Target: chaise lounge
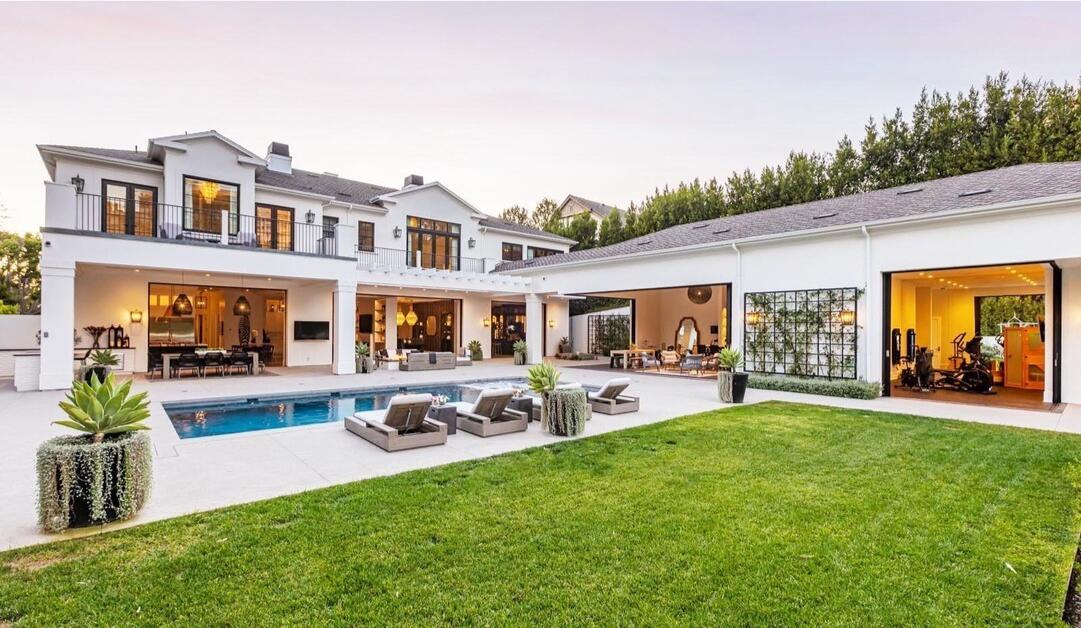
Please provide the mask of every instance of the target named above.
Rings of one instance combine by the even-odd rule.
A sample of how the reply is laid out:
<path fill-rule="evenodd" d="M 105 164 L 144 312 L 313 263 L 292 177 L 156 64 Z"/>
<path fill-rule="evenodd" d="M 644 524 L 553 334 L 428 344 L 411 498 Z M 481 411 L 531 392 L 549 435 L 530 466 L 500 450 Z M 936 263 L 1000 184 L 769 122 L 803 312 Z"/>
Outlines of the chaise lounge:
<path fill-rule="evenodd" d="M 433 400 L 430 394 L 395 395 L 386 409 L 360 412 L 345 418 L 345 427 L 349 431 L 389 452 L 436 445 L 444 445 L 447 441 L 447 426 L 443 423 L 426 419 Z"/>
<path fill-rule="evenodd" d="M 474 403 L 456 401 L 453 405 L 457 408 L 457 428 L 480 437 L 486 437 L 522 431 L 528 429 L 528 414 L 507 407 L 514 395 L 514 390 L 510 388 L 482 390 Z"/>
<path fill-rule="evenodd" d="M 631 383 L 629 378 L 615 378 L 610 380 L 597 392 L 588 393 L 588 401 L 593 410 L 603 414 L 611 415 L 636 412 L 639 410 L 639 398 L 621 394 Z"/>

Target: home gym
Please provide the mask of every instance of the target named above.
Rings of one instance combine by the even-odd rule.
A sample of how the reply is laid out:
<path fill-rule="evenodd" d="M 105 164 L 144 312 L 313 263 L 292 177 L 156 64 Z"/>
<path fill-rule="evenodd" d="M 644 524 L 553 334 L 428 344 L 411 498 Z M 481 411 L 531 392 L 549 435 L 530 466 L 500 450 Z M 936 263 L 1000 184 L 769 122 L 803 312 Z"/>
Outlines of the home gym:
<path fill-rule="evenodd" d="M 1054 324 L 1053 287 L 1057 270 L 1047 263 L 1022 264 L 924 270 L 886 274 L 888 323 L 884 339 L 888 352 L 883 371 L 891 383 L 886 393 L 892 396 L 1017 408 L 1050 410 L 1055 409 L 1052 370 Z"/>

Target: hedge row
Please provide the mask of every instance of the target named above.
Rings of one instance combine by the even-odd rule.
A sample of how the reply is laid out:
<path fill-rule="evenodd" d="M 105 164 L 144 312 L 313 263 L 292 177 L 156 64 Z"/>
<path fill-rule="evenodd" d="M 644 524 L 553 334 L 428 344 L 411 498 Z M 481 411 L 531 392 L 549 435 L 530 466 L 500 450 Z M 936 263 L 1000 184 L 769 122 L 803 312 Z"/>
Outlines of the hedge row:
<path fill-rule="evenodd" d="M 860 399 L 873 399 L 878 397 L 882 391 L 879 383 L 862 380 L 831 380 L 795 377 L 791 376 L 750 374 L 748 384 L 749 388 L 781 391 Z"/>

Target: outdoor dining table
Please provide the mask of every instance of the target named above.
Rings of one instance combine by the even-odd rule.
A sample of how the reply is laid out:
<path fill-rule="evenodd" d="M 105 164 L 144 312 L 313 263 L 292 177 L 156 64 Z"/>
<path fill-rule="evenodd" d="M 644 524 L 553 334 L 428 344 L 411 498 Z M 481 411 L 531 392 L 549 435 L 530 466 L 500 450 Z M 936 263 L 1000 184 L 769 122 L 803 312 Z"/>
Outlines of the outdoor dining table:
<path fill-rule="evenodd" d="M 162 353 L 163 366 L 162 379 L 171 379 L 171 360 L 177 358 L 182 354 L 179 351 L 174 353 Z M 202 359 L 207 353 L 221 353 L 227 358 L 229 353 L 222 349 L 198 349 L 193 352 Z M 248 351 L 246 352 L 252 359 L 252 372 L 257 373 L 259 369 L 259 356 L 258 352 Z"/>
<path fill-rule="evenodd" d="M 637 355 L 646 356 L 651 356 L 656 354 L 657 349 L 628 349 L 624 350 L 614 350 L 610 351 L 610 356 L 622 356 L 623 369 L 629 369 L 630 362 L 630 358 Z"/>

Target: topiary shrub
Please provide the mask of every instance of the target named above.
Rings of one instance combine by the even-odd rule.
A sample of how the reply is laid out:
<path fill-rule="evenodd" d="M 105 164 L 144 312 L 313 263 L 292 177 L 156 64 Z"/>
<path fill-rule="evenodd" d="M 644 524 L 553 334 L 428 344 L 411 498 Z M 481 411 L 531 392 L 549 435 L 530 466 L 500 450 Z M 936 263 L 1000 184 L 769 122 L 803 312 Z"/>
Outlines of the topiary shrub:
<path fill-rule="evenodd" d="M 149 496 L 152 479 L 152 443 L 147 433 L 129 432 L 110 437 L 99 443 L 86 436 L 66 436 L 53 438 L 42 444 L 37 451 L 38 499 L 38 524 L 47 532 L 58 532 L 71 527 L 99 524 L 130 518 L 141 508 Z"/>
<path fill-rule="evenodd" d="M 544 402 L 548 428 L 551 433 L 558 436 L 574 436 L 583 433 L 588 416 L 588 404 L 586 391 L 579 387 L 574 388 L 555 388 L 544 395 Z"/>
<path fill-rule="evenodd" d="M 770 375 L 752 374 L 749 379 L 748 388 L 771 390 L 868 400 L 877 398 L 881 392 L 881 385 L 876 382 L 868 382 L 862 379 L 854 380 L 829 380 L 809 378 L 803 378 L 779 375 Z"/>

